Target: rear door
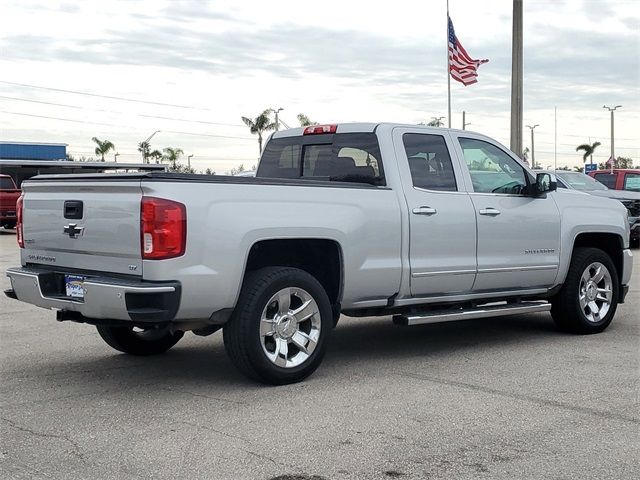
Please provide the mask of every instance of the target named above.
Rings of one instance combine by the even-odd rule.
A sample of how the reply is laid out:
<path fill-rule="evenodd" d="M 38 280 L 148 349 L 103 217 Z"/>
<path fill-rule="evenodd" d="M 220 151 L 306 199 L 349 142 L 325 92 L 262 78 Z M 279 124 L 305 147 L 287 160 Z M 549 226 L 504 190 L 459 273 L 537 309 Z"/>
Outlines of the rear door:
<path fill-rule="evenodd" d="M 140 203 L 142 195 L 139 181 L 117 181 L 106 178 L 102 180 L 39 180 L 23 183 L 25 193 L 23 222 L 25 247 L 22 253 L 24 264 L 41 264 L 63 269 L 77 269 L 133 275 L 142 275 L 142 267 L 140 237 Z"/>
<path fill-rule="evenodd" d="M 477 221 L 477 263 L 478 271 L 473 290 L 479 292 L 495 290 L 511 290 L 551 286 L 555 280 L 559 266 L 560 242 L 560 214 L 551 193 L 537 198 L 526 195 L 527 186 L 535 180 L 519 162 L 500 146 L 483 137 L 468 133 L 452 133 L 460 156 L 465 162 L 472 187 L 470 193 Z"/>
<path fill-rule="evenodd" d="M 400 168 L 400 172 L 409 213 L 410 237 L 409 255 L 411 276 L 410 285 L 412 296 L 441 295 L 471 291 L 476 275 L 476 222 L 473 204 L 463 185 L 460 166 L 451 153 L 450 136 L 445 133 L 426 133 L 425 129 L 400 127 L 393 130 L 393 142 Z"/>

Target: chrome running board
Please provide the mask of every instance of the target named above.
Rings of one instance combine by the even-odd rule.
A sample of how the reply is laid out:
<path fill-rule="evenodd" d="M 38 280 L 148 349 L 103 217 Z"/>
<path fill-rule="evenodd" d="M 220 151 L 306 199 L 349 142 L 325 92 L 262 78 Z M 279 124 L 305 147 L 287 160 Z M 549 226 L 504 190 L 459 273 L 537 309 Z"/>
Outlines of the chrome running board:
<path fill-rule="evenodd" d="M 551 311 L 551 304 L 544 301 L 537 301 L 535 302 L 520 302 L 512 304 L 486 304 L 481 306 L 465 309 L 434 310 L 429 312 L 400 315 L 393 316 L 393 322 L 398 325 L 407 326 L 474 319 L 503 316 L 518 314 Z"/>

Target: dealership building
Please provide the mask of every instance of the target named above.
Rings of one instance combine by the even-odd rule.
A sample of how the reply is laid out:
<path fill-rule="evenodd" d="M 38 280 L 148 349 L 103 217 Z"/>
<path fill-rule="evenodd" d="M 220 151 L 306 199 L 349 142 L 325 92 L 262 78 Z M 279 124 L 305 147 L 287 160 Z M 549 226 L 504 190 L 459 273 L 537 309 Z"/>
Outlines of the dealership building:
<path fill-rule="evenodd" d="M 163 171 L 167 168 L 163 165 L 153 164 L 123 163 L 94 161 L 90 162 L 71 161 L 67 159 L 67 144 L 57 143 L 43 143 L 21 142 L 0 141 L 0 173 L 10 175 L 19 187 L 24 180 L 40 174 L 60 174 L 93 173 L 121 171 Z"/>

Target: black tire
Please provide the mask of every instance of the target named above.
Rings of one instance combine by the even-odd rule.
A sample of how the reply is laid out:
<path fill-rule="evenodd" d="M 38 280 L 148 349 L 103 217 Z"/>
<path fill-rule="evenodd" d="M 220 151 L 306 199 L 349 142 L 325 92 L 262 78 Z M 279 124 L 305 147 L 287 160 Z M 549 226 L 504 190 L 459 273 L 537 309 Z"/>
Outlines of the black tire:
<path fill-rule="evenodd" d="M 179 331 L 171 333 L 167 327 L 152 328 L 141 331 L 135 331 L 133 327 L 119 326 L 97 325 L 97 330 L 102 339 L 110 346 L 116 350 L 128 354 L 142 356 L 154 355 L 164 353 L 172 347 L 182 338 L 184 333 Z"/>
<path fill-rule="evenodd" d="M 562 288 L 552 300 L 551 314 L 557 327 L 564 331 L 577 334 L 593 334 L 602 332 L 609 326 L 616 312 L 619 295 L 619 279 L 615 266 L 608 254 L 598 248 L 585 248 L 581 247 L 574 249 L 568 273 Z M 579 295 L 581 278 L 586 269 L 595 262 L 604 265 L 609 272 L 611 278 L 612 296 L 606 315 L 597 321 L 590 321 L 585 310 L 580 306 Z"/>
<path fill-rule="evenodd" d="M 243 374 L 252 379 L 266 384 L 279 385 L 299 382 L 313 373 L 322 361 L 333 325 L 333 314 L 329 299 L 322 285 L 311 275 L 303 270 L 287 267 L 266 267 L 250 273 L 245 278 L 237 305 L 229 321 L 224 327 L 223 333 L 225 348 L 232 362 Z M 318 338 L 314 349 L 307 359 L 297 366 L 285 367 L 277 365 L 269 359 L 264 349 L 260 331 L 261 317 L 275 294 L 287 288 L 302 289 L 316 302 L 319 319 L 314 315 L 316 326 L 320 325 Z"/>

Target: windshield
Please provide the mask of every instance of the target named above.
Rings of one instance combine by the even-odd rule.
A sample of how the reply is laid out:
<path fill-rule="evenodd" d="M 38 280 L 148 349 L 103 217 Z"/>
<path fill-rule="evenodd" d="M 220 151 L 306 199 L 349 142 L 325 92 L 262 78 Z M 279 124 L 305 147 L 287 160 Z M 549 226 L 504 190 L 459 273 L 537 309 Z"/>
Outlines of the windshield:
<path fill-rule="evenodd" d="M 585 174 L 577 172 L 556 171 L 556 176 L 566 183 L 571 188 L 582 191 L 586 191 L 607 190 L 607 187 Z"/>

